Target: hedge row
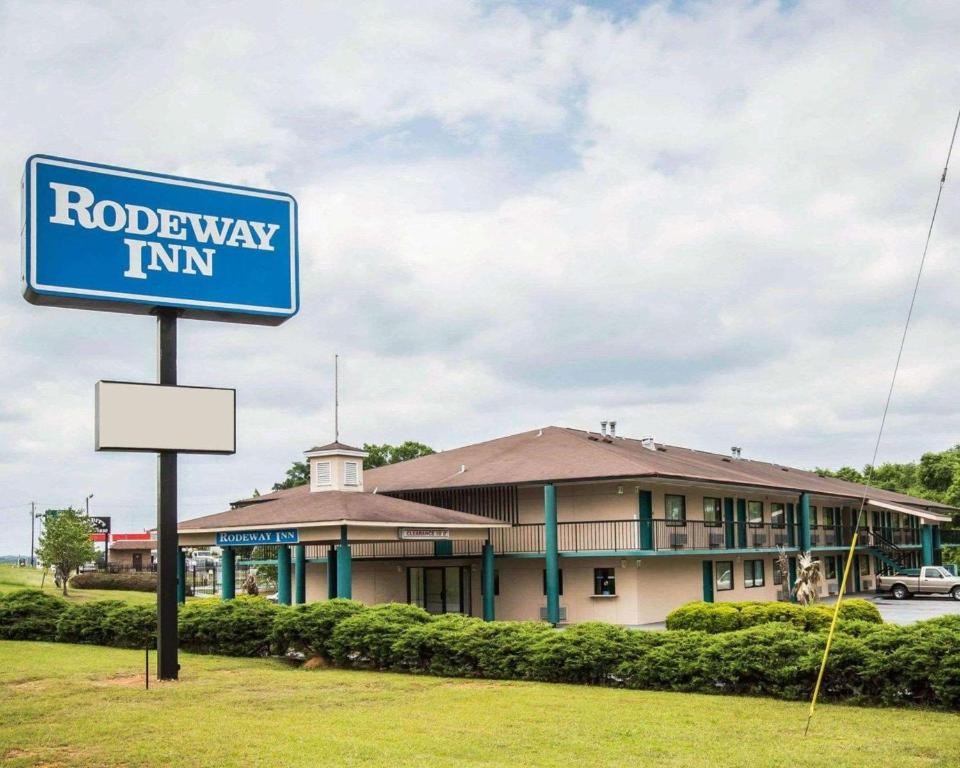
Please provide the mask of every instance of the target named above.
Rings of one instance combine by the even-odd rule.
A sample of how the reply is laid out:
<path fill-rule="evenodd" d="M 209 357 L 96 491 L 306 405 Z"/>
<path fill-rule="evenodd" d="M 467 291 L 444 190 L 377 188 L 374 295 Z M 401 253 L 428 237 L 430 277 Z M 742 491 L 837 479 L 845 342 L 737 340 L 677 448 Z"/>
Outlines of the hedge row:
<path fill-rule="evenodd" d="M 693 602 L 676 609 L 667 616 L 666 625 L 668 630 L 686 630 L 713 633 L 734 631 L 769 623 L 783 623 L 808 632 L 817 632 L 829 628 L 833 613 L 832 606 L 818 605 L 808 607 L 782 602 L 735 602 L 715 603 Z M 838 621 L 839 626 L 851 621 L 864 621 L 878 624 L 882 623 L 882 618 L 876 606 L 866 600 L 854 598 L 841 603 Z"/>
<path fill-rule="evenodd" d="M 138 591 L 155 593 L 157 589 L 157 574 L 150 572 L 127 572 L 115 573 L 93 571 L 74 575 L 69 581 L 69 586 L 80 589 L 97 589 Z"/>
<path fill-rule="evenodd" d="M 580 683 L 656 690 L 767 695 L 787 699 L 806 699 L 815 681 L 826 637 L 814 622 L 772 619 L 747 628 L 721 631 L 679 630 L 644 633 L 594 621 L 558 631 L 538 622 L 489 622 L 457 615 L 435 617 L 414 606 L 395 604 L 369 607 L 343 599 L 289 608 L 258 598 L 241 597 L 231 601 L 195 601 L 180 609 L 181 647 L 198 652 L 254 657 L 292 651 L 325 658 L 339 666 L 448 676 Z M 905 626 L 885 625 L 870 619 L 850 617 L 858 611 L 855 605 L 835 639 L 821 695 L 827 700 L 890 705 L 921 705 L 960 710 L 960 615 Z M 60 599 L 27 591 L 0 597 L 0 637 L 134 645 L 152 630 L 153 610 L 110 601 L 69 606 Z M 746 605 L 733 608 L 743 614 L 774 614 L 775 605 L 766 609 Z"/>

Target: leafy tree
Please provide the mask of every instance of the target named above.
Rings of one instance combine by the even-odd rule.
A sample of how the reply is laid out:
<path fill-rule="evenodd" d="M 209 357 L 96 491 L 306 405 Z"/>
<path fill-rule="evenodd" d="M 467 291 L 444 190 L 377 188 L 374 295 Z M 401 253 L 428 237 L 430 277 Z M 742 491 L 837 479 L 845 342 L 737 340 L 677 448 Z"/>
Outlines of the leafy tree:
<path fill-rule="evenodd" d="M 364 469 L 368 469 L 409 460 L 436 453 L 433 448 L 422 443 L 414 441 L 406 441 L 397 446 L 386 444 L 379 445 L 373 444 L 364 444 L 362 449 L 370 455 L 364 460 Z"/>
<path fill-rule="evenodd" d="M 363 450 L 369 454 L 363 464 L 364 470 L 421 457 L 435 453 L 431 447 L 416 441 L 406 441 L 396 446 L 388 444 L 363 444 Z M 286 480 L 273 484 L 273 490 L 280 490 L 308 484 L 310 479 L 309 466 L 308 461 L 297 461 L 286 471 Z"/>
<path fill-rule="evenodd" d="M 48 510 L 44 518 L 44 524 L 37 551 L 38 558 L 47 567 L 53 566 L 58 573 L 62 582 L 63 595 L 67 596 L 67 582 L 70 572 L 96 557 L 96 550 L 90 535 L 94 532 L 91 522 L 77 510 L 70 508 L 61 510 Z"/>

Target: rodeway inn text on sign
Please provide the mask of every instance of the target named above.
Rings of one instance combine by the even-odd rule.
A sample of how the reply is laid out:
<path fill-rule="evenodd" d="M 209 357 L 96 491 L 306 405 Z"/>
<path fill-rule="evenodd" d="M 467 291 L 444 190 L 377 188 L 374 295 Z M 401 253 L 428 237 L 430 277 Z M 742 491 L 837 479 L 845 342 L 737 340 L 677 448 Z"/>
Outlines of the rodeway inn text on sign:
<path fill-rule="evenodd" d="M 154 307 L 177 307 L 188 317 L 275 324 L 291 317 L 299 309 L 296 202 L 290 195 L 36 155 L 27 161 L 23 193 L 23 280 L 25 296 L 34 303 L 147 313 Z"/>

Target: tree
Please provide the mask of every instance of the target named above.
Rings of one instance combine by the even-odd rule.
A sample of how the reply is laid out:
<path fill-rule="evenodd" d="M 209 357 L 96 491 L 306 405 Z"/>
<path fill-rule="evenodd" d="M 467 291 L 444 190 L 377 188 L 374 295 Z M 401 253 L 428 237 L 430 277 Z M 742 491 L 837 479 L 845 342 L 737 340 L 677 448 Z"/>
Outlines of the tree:
<path fill-rule="evenodd" d="M 434 454 L 434 449 L 427 445 L 416 441 L 406 441 L 396 446 L 388 444 L 364 444 L 363 449 L 368 455 L 363 464 L 363 469 L 369 469 Z M 273 484 L 273 490 L 281 490 L 308 484 L 310 479 L 309 465 L 308 461 L 295 461 L 287 471 L 285 481 Z"/>
<path fill-rule="evenodd" d="M 79 511 L 69 508 L 61 510 L 48 510 L 45 515 L 43 529 L 40 535 L 37 556 L 45 567 L 54 567 L 61 580 L 63 595 L 67 596 L 67 582 L 70 572 L 96 557 L 96 550 L 90 535 L 94 532 L 92 523 Z"/>

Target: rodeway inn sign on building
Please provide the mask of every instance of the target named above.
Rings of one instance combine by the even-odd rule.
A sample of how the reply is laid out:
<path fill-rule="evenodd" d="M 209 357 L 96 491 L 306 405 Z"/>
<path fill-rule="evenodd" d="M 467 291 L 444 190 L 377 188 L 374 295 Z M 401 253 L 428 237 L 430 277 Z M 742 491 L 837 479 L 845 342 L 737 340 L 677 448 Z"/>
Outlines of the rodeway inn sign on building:
<path fill-rule="evenodd" d="M 31 303 L 128 312 L 149 312 L 158 307 L 177 307 L 181 317 L 238 321 L 274 325 L 295 315 L 299 305 L 297 262 L 296 200 L 285 194 L 37 155 L 27 161 L 23 193 L 23 291 Z"/>

